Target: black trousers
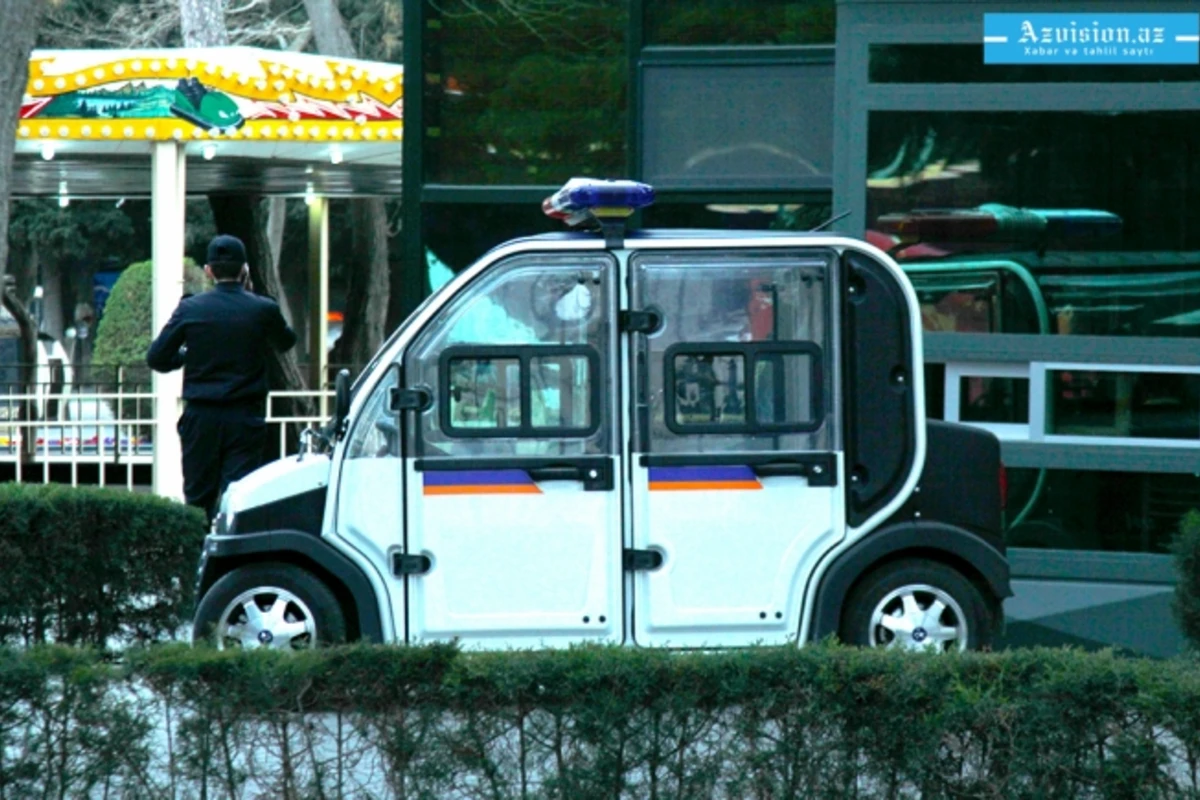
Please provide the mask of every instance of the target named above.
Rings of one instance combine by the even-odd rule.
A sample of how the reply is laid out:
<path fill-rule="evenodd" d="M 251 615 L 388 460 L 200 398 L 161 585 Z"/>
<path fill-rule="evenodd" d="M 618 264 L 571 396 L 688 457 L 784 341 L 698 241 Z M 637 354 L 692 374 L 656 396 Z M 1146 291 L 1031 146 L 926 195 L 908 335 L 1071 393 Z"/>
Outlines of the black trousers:
<path fill-rule="evenodd" d="M 264 463 L 267 428 L 261 405 L 228 405 L 202 404 L 189 401 L 177 425 L 181 441 L 185 501 L 204 510 L 210 523 L 215 514 L 220 497 L 230 483 L 250 473 Z"/>

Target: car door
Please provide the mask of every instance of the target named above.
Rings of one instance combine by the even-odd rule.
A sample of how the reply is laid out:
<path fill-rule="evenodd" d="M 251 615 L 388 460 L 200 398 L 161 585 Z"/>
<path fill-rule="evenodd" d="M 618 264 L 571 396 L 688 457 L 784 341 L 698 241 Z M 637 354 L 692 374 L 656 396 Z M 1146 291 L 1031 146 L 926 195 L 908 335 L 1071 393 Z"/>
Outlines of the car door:
<path fill-rule="evenodd" d="M 415 642 L 459 638 L 466 647 L 559 646 L 582 641 L 622 640 L 621 543 L 623 467 L 618 456 L 616 358 L 616 263 L 608 253 L 522 254 L 492 266 L 441 309 L 420 333 L 403 357 L 404 384 L 422 408 L 406 415 L 405 547 L 395 560 L 408 585 L 408 639 Z"/>
<path fill-rule="evenodd" d="M 636 643 L 649 646 L 703 647 L 783 642 L 797 635 L 805 584 L 818 558 L 839 540 L 843 532 L 836 381 L 835 256 L 830 250 L 641 252 L 631 259 L 631 306 L 644 322 L 631 341 L 635 438 L 631 462 L 633 629 Z"/>

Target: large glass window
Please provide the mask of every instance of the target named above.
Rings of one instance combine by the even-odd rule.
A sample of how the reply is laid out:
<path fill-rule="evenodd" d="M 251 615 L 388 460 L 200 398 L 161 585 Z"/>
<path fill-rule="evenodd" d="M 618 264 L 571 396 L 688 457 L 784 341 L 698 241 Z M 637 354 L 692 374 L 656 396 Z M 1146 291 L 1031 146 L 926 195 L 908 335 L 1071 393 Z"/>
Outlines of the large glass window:
<path fill-rule="evenodd" d="M 419 415 L 415 454 L 425 457 L 499 456 L 604 453 L 609 439 L 603 425 L 608 396 L 609 355 L 612 345 L 613 265 L 609 255 L 539 255 L 521 255 L 497 266 L 450 302 L 424 330 L 407 357 L 410 385 L 423 388 L 431 395 L 431 405 Z"/>
<path fill-rule="evenodd" d="M 836 9 L 834 0 L 654 0 L 646 3 L 646 32 L 648 43 L 658 45 L 769 45 L 830 43 L 834 41 Z"/>
<path fill-rule="evenodd" d="M 1166 336 L 1200 336 L 1200 227 L 1193 223 L 1200 211 L 1200 159 L 1194 157 L 1200 137 L 1200 113 L 920 112 L 873 112 L 869 118 L 868 238 L 892 252 L 904 265 L 921 262 L 963 266 L 961 287 L 939 287 L 955 297 L 953 311 L 927 308 L 926 329 L 1029 333 L 1029 313 L 1000 315 L 975 261 L 1002 258 L 1030 271 L 1037 285 L 1031 302 L 1044 308 L 1049 332 L 1063 334 Z"/>
<path fill-rule="evenodd" d="M 1200 440 L 1200 375 L 1180 372 L 1131 372 L 1072 370 L 1054 370 L 1046 376 L 1052 387 L 1051 415 L 1047 422 L 1047 434 L 1099 437 L 1184 439 Z"/>
<path fill-rule="evenodd" d="M 1009 481 L 1008 506 L 1009 527 L 1006 538 L 1009 546 L 1057 549 L 1136 552 L 1166 554 L 1182 518 L 1189 510 L 1200 508 L 1200 476 L 1184 474 L 1110 472 L 1103 471 L 1016 469 L 1010 467 L 1007 472 Z"/>
<path fill-rule="evenodd" d="M 824 251 L 790 254 L 733 252 L 701 256 L 694 253 L 640 255 L 634 261 L 634 305 L 656 315 L 660 324 L 652 333 L 638 338 L 635 368 L 638 386 L 639 446 L 656 453 L 746 452 L 766 450 L 826 450 L 835 447 L 836 433 L 830 423 L 833 392 L 830 376 L 830 263 Z"/>
<path fill-rule="evenodd" d="M 458 184 L 560 184 L 576 174 L 616 175 L 625 172 L 625 150 L 628 4 L 620 0 L 590 0 L 569 4 L 482 4 L 464 0 L 443 0 L 425 5 L 432 24 L 426 35 L 425 56 L 433 83 L 426 92 L 426 137 L 423 149 L 425 178 L 428 182 Z"/>
<path fill-rule="evenodd" d="M 643 65 L 642 102 L 644 123 L 642 162 L 643 179 L 660 188 L 709 189 L 714 188 L 829 189 L 832 171 L 834 70 L 832 60 L 828 63 L 743 64 L 737 62 L 700 64 L 651 62 Z"/>

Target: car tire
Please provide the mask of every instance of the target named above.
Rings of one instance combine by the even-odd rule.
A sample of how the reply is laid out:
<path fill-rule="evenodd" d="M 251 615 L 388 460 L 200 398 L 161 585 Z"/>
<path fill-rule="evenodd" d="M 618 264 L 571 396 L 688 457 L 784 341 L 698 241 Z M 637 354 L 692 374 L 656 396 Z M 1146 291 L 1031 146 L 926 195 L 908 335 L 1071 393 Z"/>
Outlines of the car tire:
<path fill-rule="evenodd" d="M 324 582 L 307 570 L 290 564 L 266 563 L 238 567 L 218 579 L 204 596 L 197 609 L 193 626 L 193 643 L 205 642 L 221 649 L 241 647 L 246 648 L 305 649 L 322 645 L 340 644 L 346 641 L 346 624 L 344 614 L 334 594 Z"/>
<path fill-rule="evenodd" d="M 950 566 L 934 561 L 907 559 L 886 564 L 865 575 L 851 591 L 843 608 L 840 635 L 842 642 L 860 646 L 939 651 L 988 649 L 992 643 L 993 629 L 991 613 L 981 591 L 961 573 Z"/>

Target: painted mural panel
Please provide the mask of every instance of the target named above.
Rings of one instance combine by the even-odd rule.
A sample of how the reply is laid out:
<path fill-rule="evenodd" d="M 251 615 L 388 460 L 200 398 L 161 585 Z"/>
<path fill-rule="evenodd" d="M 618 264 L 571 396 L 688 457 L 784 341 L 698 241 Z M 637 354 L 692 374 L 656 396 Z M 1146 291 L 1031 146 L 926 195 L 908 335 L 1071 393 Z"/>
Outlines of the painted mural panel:
<path fill-rule="evenodd" d="M 398 65 L 327 58 L 313 55 L 232 47 L 190 50 L 129 51 L 35 51 L 31 59 L 29 79 L 21 109 L 20 139 L 147 140 L 226 138 L 302 141 L 399 141 L 402 137 L 402 67 Z"/>

